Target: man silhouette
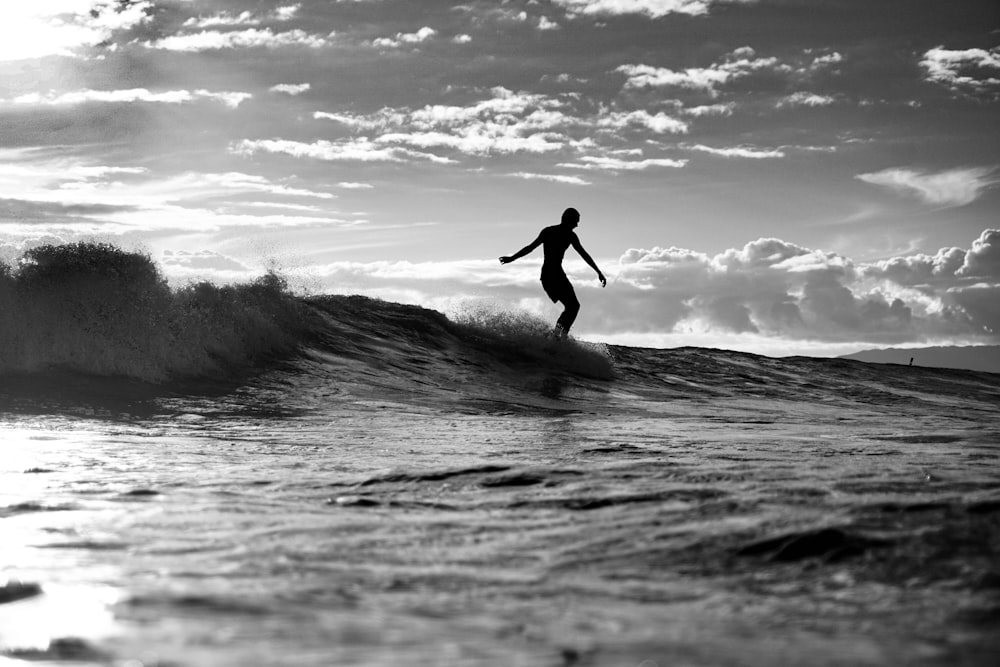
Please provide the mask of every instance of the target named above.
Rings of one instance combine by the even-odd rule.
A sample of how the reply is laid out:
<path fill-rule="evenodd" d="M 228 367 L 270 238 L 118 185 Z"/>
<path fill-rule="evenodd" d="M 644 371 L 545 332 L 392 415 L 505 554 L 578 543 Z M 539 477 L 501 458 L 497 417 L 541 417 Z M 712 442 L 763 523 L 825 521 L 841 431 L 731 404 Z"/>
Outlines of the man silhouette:
<path fill-rule="evenodd" d="M 530 253 L 540 245 L 543 245 L 544 259 L 540 278 L 544 291 L 554 303 L 562 302 L 565 309 L 557 321 L 554 332 L 557 337 L 565 339 L 581 307 L 573 287 L 562 267 L 562 261 L 567 248 L 572 246 L 588 265 L 596 271 L 603 288 L 607 280 L 591 257 L 582 246 L 574 230 L 579 225 L 580 213 L 575 208 L 568 208 L 563 212 L 560 224 L 544 228 L 533 242 L 513 255 L 499 257 L 500 264 L 507 264 Z"/>

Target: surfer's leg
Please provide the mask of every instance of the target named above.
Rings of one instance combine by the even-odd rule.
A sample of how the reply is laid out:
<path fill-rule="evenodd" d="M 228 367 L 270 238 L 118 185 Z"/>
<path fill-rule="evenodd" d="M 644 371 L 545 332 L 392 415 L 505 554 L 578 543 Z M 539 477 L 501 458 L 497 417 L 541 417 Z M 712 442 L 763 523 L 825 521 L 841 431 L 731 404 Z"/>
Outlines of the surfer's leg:
<path fill-rule="evenodd" d="M 578 314 L 580 308 L 580 304 L 575 294 L 574 290 L 570 287 L 566 294 L 564 294 L 561 300 L 565 308 L 565 310 L 558 319 L 556 326 L 561 329 L 563 337 L 567 335 Z"/>

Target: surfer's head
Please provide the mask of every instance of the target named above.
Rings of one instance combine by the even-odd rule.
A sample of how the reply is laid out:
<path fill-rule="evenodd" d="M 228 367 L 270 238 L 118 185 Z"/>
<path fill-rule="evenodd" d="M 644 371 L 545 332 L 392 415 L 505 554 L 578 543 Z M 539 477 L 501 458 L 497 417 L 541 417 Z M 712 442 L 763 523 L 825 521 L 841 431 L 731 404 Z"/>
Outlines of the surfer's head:
<path fill-rule="evenodd" d="M 576 209 L 571 207 L 566 209 L 562 214 L 561 221 L 562 225 L 574 228 L 578 225 L 580 218 L 580 214 Z"/>

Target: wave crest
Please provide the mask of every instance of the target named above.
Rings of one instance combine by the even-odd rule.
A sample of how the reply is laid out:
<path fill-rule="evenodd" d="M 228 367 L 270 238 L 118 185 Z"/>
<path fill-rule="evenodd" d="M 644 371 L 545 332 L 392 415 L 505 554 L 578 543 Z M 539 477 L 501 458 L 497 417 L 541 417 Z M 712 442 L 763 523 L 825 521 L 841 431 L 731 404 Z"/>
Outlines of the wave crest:
<path fill-rule="evenodd" d="M 232 371 L 295 348 L 307 320 L 304 306 L 288 292 L 284 279 L 272 273 L 248 284 L 221 286 L 203 282 L 172 290 L 149 256 L 123 250 L 109 244 L 84 242 L 72 244 L 40 246 L 27 251 L 14 266 L 0 264 L 0 342 L 0 372 L 35 372 L 63 370 L 94 375 L 124 376 L 157 383 L 172 378 Z"/>
<path fill-rule="evenodd" d="M 474 332 L 477 336 L 491 341 L 493 347 L 512 351 L 541 362 L 543 366 L 556 366 L 580 375 L 597 379 L 611 379 L 614 375 L 614 364 L 607 345 L 582 341 L 575 339 L 556 340 L 552 337 L 553 325 L 534 315 L 523 311 L 511 311 L 494 304 L 477 302 L 464 305 L 454 316 L 456 323 Z"/>

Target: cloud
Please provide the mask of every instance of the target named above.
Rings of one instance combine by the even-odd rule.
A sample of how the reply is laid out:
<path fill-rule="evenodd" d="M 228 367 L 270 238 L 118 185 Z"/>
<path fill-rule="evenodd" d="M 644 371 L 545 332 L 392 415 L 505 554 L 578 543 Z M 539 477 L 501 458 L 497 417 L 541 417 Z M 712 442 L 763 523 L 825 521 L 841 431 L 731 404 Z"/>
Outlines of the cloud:
<path fill-rule="evenodd" d="M 802 91 L 780 98 L 776 104 L 777 108 L 787 107 L 806 106 L 810 107 L 827 106 L 835 103 L 836 99 L 831 96 L 823 95 Z"/>
<path fill-rule="evenodd" d="M 697 145 L 685 145 L 681 147 L 689 150 L 703 152 L 722 157 L 733 158 L 763 159 L 782 158 L 787 157 L 783 151 L 776 149 L 759 149 L 743 147 L 719 148 L 714 148 L 699 144 Z"/>
<path fill-rule="evenodd" d="M 625 160 L 609 156 L 582 156 L 579 163 L 562 163 L 557 166 L 568 168 L 588 170 L 627 171 L 640 171 L 655 167 L 682 168 L 687 164 L 687 159 L 653 158 L 649 158 L 641 160 Z"/>
<path fill-rule="evenodd" d="M 202 98 L 220 102 L 231 108 L 236 108 L 245 100 L 252 98 L 252 94 L 240 92 L 217 92 L 205 90 L 188 91 L 184 90 L 175 90 L 159 92 L 152 92 L 144 88 L 121 90 L 83 90 L 56 94 L 53 90 L 46 95 L 35 93 L 20 96 L 10 101 L 0 101 L 21 105 L 48 106 L 69 106 L 87 103 L 120 103 L 141 102 L 175 104 L 188 103 Z"/>
<path fill-rule="evenodd" d="M 654 115 L 644 110 L 636 110 L 629 112 L 613 112 L 599 116 L 596 121 L 596 127 L 621 130 L 631 126 L 636 126 L 644 128 L 658 134 L 668 133 L 675 134 L 687 133 L 689 129 L 688 123 L 669 116 L 662 111 Z"/>
<path fill-rule="evenodd" d="M 162 255 L 160 262 L 170 274 L 187 273 L 202 273 L 208 271 L 214 276 L 221 272 L 232 272 L 245 273 L 250 272 L 251 268 L 231 257 L 211 250 L 190 251 L 180 250 L 176 251 L 166 250 Z"/>
<path fill-rule="evenodd" d="M 869 264 L 862 269 L 865 276 L 873 279 L 889 281 L 901 287 L 939 286 L 951 284 L 962 268 L 968 251 L 954 247 L 941 249 L 934 255 L 920 254 L 896 257 Z"/>
<path fill-rule="evenodd" d="M 43 221 L 59 218 L 67 225 L 93 231 L 100 227 L 110 233 L 131 229 L 200 229 L 236 225 L 262 226 L 271 225 L 300 225 L 339 221 L 322 211 L 306 216 L 273 215 L 254 210 L 258 203 L 280 204 L 305 198 L 328 202 L 337 197 L 331 193 L 298 186 L 295 179 L 272 180 L 260 175 L 237 172 L 203 172 L 187 171 L 171 174 L 157 174 L 145 168 L 103 165 L 79 157 L 53 157 L 37 150 L 0 150 L 0 199 L 17 200 L 18 215 L 0 223 L 0 230 L 11 232 L 11 225 L 32 219 Z"/>
<path fill-rule="evenodd" d="M 971 92 L 1000 91 L 1000 45 L 991 49 L 973 48 L 962 50 L 950 50 L 939 46 L 925 52 L 920 64 L 926 74 L 926 80 L 948 86 L 954 89 Z"/>
<path fill-rule="evenodd" d="M 932 255 L 906 256 L 869 264 L 858 263 L 839 254 L 809 249 L 779 239 L 764 238 L 713 256 L 680 248 L 631 249 L 622 255 L 613 281 L 614 299 L 598 290 L 587 296 L 593 306 L 602 310 L 602 330 L 611 332 L 625 328 L 637 333 L 650 332 L 738 334 L 749 333 L 783 339 L 874 344 L 950 340 L 997 342 L 1000 323 L 1000 230 L 985 230 L 969 251 L 950 247 Z"/>
<path fill-rule="evenodd" d="M 810 66 L 813 69 L 819 69 L 839 64 L 844 62 L 844 56 L 840 53 L 835 51 L 824 55 L 815 57 Z"/>
<path fill-rule="evenodd" d="M 389 145 L 406 146 L 422 149 L 446 149 L 473 156 L 522 153 L 537 154 L 556 152 L 574 145 L 575 141 L 554 129 L 575 123 L 558 110 L 562 103 L 545 96 L 515 92 L 499 87 L 492 90 L 493 97 L 466 106 L 444 105 L 429 105 L 419 109 L 383 109 L 374 114 L 360 115 L 345 113 L 315 112 L 314 118 L 336 121 L 357 131 L 379 133 L 372 143 L 382 147 L 383 154 L 394 155 Z M 661 122 L 651 116 L 649 122 Z"/>
<path fill-rule="evenodd" d="M 700 105 L 683 109 L 682 113 L 696 117 L 696 118 L 708 116 L 727 116 L 732 115 L 735 103 L 726 103 L 724 104 Z"/>
<path fill-rule="evenodd" d="M 279 7 L 267 14 L 259 14 L 248 11 L 244 11 L 237 15 L 227 12 L 223 12 L 215 15 L 192 17 L 186 20 L 182 25 L 186 28 L 204 28 L 214 26 L 248 26 L 258 25 L 267 21 L 277 21 L 281 22 L 291 20 L 301 8 L 299 4 Z"/>
<path fill-rule="evenodd" d="M 373 144 L 405 146 L 423 150 L 443 150 L 469 156 L 528 154 L 536 155 L 571 152 L 601 153 L 618 150 L 628 133 L 676 134 L 688 132 L 688 123 L 662 112 L 651 113 L 644 109 L 625 111 L 590 108 L 583 114 L 574 113 L 575 96 L 569 95 L 559 98 L 496 87 L 490 90 L 492 97 L 461 105 L 434 104 L 415 109 L 387 108 L 368 114 L 322 111 L 312 114 L 316 119 L 333 121 L 366 136 L 373 135 Z M 622 169 L 638 169 L 665 163 L 649 162 L 641 165 L 621 165 Z"/>
<path fill-rule="evenodd" d="M 508 176 L 529 180 L 542 180 L 571 185 L 590 185 L 590 182 L 576 176 L 531 173 L 525 172 L 510 173 Z"/>
<path fill-rule="evenodd" d="M 447 132 L 434 131 L 428 132 L 386 133 L 377 138 L 378 143 L 403 144 L 425 149 L 436 148 L 450 148 L 469 155 L 528 153 L 539 154 L 560 151 L 566 146 L 562 136 L 544 133 L 535 133 L 525 134 L 517 127 L 500 124 L 473 124 L 468 126 Z"/>
<path fill-rule="evenodd" d="M 728 54 L 722 63 L 714 63 L 707 67 L 678 70 L 641 64 L 628 64 L 617 67 L 615 71 L 626 75 L 625 88 L 649 88 L 672 87 L 704 91 L 715 96 L 720 86 L 762 70 L 773 71 L 791 71 L 790 67 L 779 63 L 775 57 L 761 58 L 756 56 L 756 52 L 751 47 L 741 47 Z"/>
<path fill-rule="evenodd" d="M 287 95 L 295 96 L 299 95 L 310 90 L 312 84 L 306 83 L 300 84 L 277 84 L 268 89 L 271 92 L 289 94 Z"/>
<path fill-rule="evenodd" d="M 544 16 L 541 16 L 538 21 L 538 29 L 541 31 L 559 30 L 561 27 L 558 23 L 551 20 Z"/>
<path fill-rule="evenodd" d="M 717 85 L 727 82 L 734 77 L 734 73 L 717 67 L 701 68 L 691 68 L 681 71 L 677 71 L 665 68 L 642 65 L 631 64 L 619 66 L 616 70 L 627 75 L 626 87 L 633 88 L 672 86 L 713 91 Z"/>
<path fill-rule="evenodd" d="M 965 255 L 963 264 L 955 274 L 984 280 L 1000 284 L 1000 229 L 988 229 L 983 231 L 979 238 L 973 242 L 971 249 Z"/>
<path fill-rule="evenodd" d="M 275 33 L 269 27 L 262 30 L 252 28 L 247 30 L 226 32 L 214 31 L 204 31 L 192 34 L 174 35 L 143 43 L 147 48 L 172 51 L 189 52 L 242 48 L 267 48 L 271 49 L 289 46 L 302 46 L 310 48 L 317 48 L 325 46 L 329 43 L 326 38 L 311 34 L 299 29 Z"/>
<path fill-rule="evenodd" d="M 319 140 L 309 143 L 278 139 L 256 140 L 243 140 L 234 144 L 230 149 L 234 154 L 248 156 L 261 152 L 269 153 L 284 154 L 299 158 L 310 158 L 328 161 L 391 162 L 406 162 L 409 158 L 449 164 L 451 160 L 433 154 L 414 151 L 395 146 L 388 146 L 374 142 L 366 137 L 354 139 L 336 142 L 325 140 Z"/>
<path fill-rule="evenodd" d="M 425 25 L 417 31 L 412 33 L 397 33 L 393 38 L 379 38 L 372 40 L 371 45 L 377 48 L 398 48 L 405 45 L 418 44 L 425 42 L 438 34 L 436 30 Z"/>
<path fill-rule="evenodd" d="M 153 8 L 153 1 L 139 1 L 124 5 L 112 0 L 46 0 L 42 2 L 6 2 L 3 9 L 3 19 L 0 23 L 0 62 L 39 58 L 53 55 L 79 57 L 86 48 L 95 46 L 109 39 L 115 31 L 126 30 L 150 21 Z"/>
<path fill-rule="evenodd" d="M 862 274 L 868 283 L 876 281 L 912 301 L 916 308 L 922 308 L 942 324 L 963 335 L 989 335 L 995 339 L 1000 337 L 1000 229 L 985 229 L 968 250 L 957 248 L 943 248 L 933 255 L 921 254 L 894 258 L 862 266 Z"/>
<path fill-rule="evenodd" d="M 712 4 L 717 4 L 719 0 L 553 0 L 554 4 L 564 7 L 570 15 L 613 15 L 636 14 L 644 15 L 651 18 L 659 18 L 672 14 L 681 14 L 694 16 L 707 14 Z M 732 2 L 739 2 L 740 0 L 728 0 Z M 754 0 L 741 0 L 745 2 L 749 2 Z"/>
<path fill-rule="evenodd" d="M 959 168 L 933 173 L 928 173 L 906 168 L 891 168 L 876 172 L 857 175 L 856 178 L 867 183 L 884 187 L 899 193 L 914 195 L 925 202 L 936 206 L 953 207 L 966 205 L 978 199 L 984 191 L 999 182 L 994 168 L 976 167 L 974 168 Z"/>

